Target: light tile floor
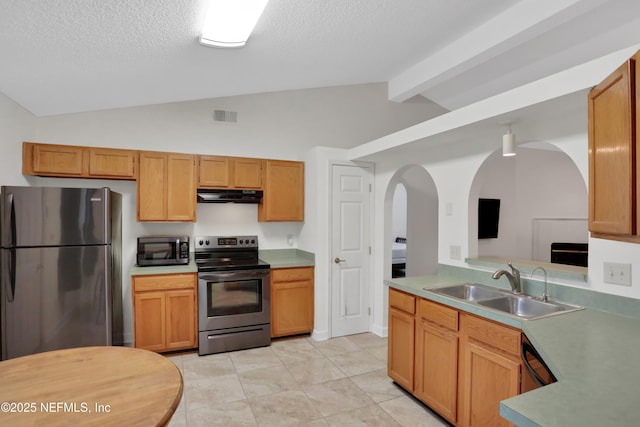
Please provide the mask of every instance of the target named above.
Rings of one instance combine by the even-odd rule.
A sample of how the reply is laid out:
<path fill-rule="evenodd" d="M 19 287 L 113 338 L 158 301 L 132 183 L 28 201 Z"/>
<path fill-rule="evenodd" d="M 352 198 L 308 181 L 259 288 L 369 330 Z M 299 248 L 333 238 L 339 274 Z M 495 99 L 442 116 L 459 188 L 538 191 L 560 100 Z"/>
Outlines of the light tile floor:
<path fill-rule="evenodd" d="M 387 340 L 370 333 L 317 342 L 307 337 L 273 341 L 272 346 L 200 357 L 195 353 L 168 356 L 182 372 L 184 381 L 183 397 L 169 425 L 173 427 L 222 426 L 379 426 L 436 427 L 448 425 L 392 382 L 386 373 Z"/>

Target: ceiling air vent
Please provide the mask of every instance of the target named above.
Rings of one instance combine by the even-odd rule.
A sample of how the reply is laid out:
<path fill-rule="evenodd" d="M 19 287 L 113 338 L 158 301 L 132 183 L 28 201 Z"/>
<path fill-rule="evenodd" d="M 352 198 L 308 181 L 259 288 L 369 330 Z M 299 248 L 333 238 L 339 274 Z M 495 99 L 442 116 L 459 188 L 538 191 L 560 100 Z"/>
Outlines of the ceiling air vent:
<path fill-rule="evenodd" d="M 213 121 L 217 123 L 237 123 L 237 112 L 233 111 L 221 110 L 215 109 L 213 112 Z"/>

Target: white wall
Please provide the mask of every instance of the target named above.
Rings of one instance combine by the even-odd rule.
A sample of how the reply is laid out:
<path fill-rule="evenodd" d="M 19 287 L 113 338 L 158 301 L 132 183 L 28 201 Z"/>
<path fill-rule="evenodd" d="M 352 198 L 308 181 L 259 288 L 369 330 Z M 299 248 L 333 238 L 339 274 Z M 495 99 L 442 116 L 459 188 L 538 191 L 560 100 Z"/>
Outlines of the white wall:
<path fill-rule="evenodd" d="M 405 186 L 400 183 L 396 185 L 393 195 L 392 210 L 392 237 L 395 241 L 395 237 L 407 237 L 407 192 Z"/>
<path fill-rule="evenodd" d="M 22 141 L 33 139 L 35 132 L 36 117 L 0 92 L 0 177 L 1 175 L 0 185 L 26 185 L 26 182 L 21 173 Z"/>
<path fill-rule="evenodd" d="M 320 194 L 328 181 L 314 164 L 307 164 L 305 174 L 307 195 L 306 218 L 305 223 L 258 223 L 256 205 L 198 205 L 196 224 L 137 223 L 135 219 L 136 183 L 123 181 L 60 179 L 21 176 L 22 141 L 72 145 L 99 146 L 133 149 L 301 160 L 313 158 L 312 149 L 317 146 L 350 147 L 427 119 L 442 111 L 441 107 L 420 98 L 401 104 L 388 101 L 385 83 L 359 85 L 250 95 L 37 118 L 0 93 L 0 184 L 84 187 L 108 186 L 123 194 L 123 282 L 125 338 L 130 341 L 132 325 L 129 270 L 135 263 L 135 240 L 137 236 L 155 234 L 215 235 L 236 234 L 257 234 L 262 249 L 289 248 L 286 235 L 293 234 L 293 246 L 315 252 L 320 240 L 313 238 L 319 215 L 314 196 Z M 213 109 L 233 110 L 238 113 L 238 124 L 219 124 L 212 121 Z M 321 269 L 316 275 L 316 292 L 327 289 L 328 274 Z M 302 230 L 306 227 L 309 231 L 303 236 Z"/>
<path fill-rule="evenodd" d="M 575 163 L 563 151 L 556 151 L 518 147 L 516 156 L 504 158 L 499 150 L 490 155 L 478 171 L 476 180 L 483 180 L 479 193 L 479 198 L 496 198 L 501 200 L 498 238 L 478 240 L 478 256 L 507 256 L 524 259 L 534 259 L 532 250 L 534 246 L 533 223 L 534 218 L 588 218 L 588 201 L 586 185 Z M 477 214 L 477 198 L 470 194 L 470 216 Z M 588 242 L 588 233 L 586 224 L 582 221 L 582 232 L 577 242 Z M 556 241 L 565 241 L 560 235 Z"/>
<path fill-rule="evenodd" d="M 391 233 L 391 218 L 385 218 L 386 209 L 391 209 L 384 202 L 384 189 L 394 184 L 393 175 L 410 164 L 420 163 L 434 180 L 439 200 L 438 231 L 438 262 L 444 264 L 468 267 L 463 258 L 477 254 L 477 214 L 470 215 L 469 196 L 472 192 L 479 194 L 479 180 L 475 181 L 476 175 L 484 163 L 500 146 L 500 133 L 491 136 L 480 127 L 475 138 L 466 137 L 470 132 L 465 133 L 465 138 L 457 140 L 452 136 L 447 144 L 426 145 L 419 141 L 407 148 L 389 151 L 368 158 L 376 162 L 376 198 L 375 211 L 376 223 L 374 247 L 379 248 L 391 244 L 385 233 Z M 589 266 L 587 283 L 580 285 L 567 282 L 566 286 L 581 286 L 599 292 L 640 299 L 640 245 L 589 238 Z M 580 215 L 584 210 L 585 197 L 584 190 L 588 181 L 588 143 L 586 129 L 586 101 L 584 107 L 541 123 L 525 123 L 515 130 L 526 141 L 545 141 L 566 153 L 572 163 L 561 162 L 575 174 L 574 179 L 581 178 L 582 189 L 578 191 L 579 197 L 571 203 L 580 210 L 566 215 Z M 387 277 L 385 249 L 374 253 L 375 274 L 373 283 L 374 293 L 378 299 L 374 303 L 378 314 L 374 320 L 373 331 L 386 331 L 386 296 L 383 280 Z M 604 283 L 603 262 L 617 262 L 632 264 L 632 287 L 612 285 Z M 452 245 L 461 246 L 462 260 L 450 259 L 450 249 Z M 535 166 L 538 173 L 543 175 L 548 173 L 546 163 Z M 447 204 L 451 205 L 451 214 L 446 213 Z M 560 194 L 559 198 L 573 196 Z M 536 215 L 548 215 L 546 211 Z"/>

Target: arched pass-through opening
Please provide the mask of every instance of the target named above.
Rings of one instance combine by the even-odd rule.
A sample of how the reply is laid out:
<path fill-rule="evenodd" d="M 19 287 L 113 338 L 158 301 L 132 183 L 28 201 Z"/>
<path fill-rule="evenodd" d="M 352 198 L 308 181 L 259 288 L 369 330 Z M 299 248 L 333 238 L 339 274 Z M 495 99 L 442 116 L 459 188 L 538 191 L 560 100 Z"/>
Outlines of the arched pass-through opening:
<path fill-rule="evenodd" d="M 392 276 L 392 249 L 398 237 L 406 237 L 405 270 L 405 276 L 410 277 L 437 273 L 438 263 L 438 196 L 435 184 L 431 176 L 422 166 L 414 165 L 407 165 L 398 170 L 390 180 L 385 195 L 385 240 L 384 245 L 386 256 L 384 275 L 388 278 Z M 395 236 L 392 217 L 399 214 L 399 211 L 406 208 L 406 236 Z M 406 191 L 406 197 L 394 197 L 400 184 Z M 406 203 L 406 206 L 399 206 L 394 209 L 394 198 L 397 202 Z M 401 254 L 396 250 L 396 255 Z"/>
<path fill-rule="evenodd" d="M 485 259 L 522 260 L 553 265 L 568 264 L 562 260 L 551 261 L 557 252 L 552 251 L 552 244 L 568 243 L 573 248 L 586 248 L 588 241 L 588 199 L 585 181 L 572 159 L 563 151 L 551 144 L 543 142 L 518 145 L 515 157 L 504 157 L 497 151 L 488 156 L 477 172 L 471 187 L 469 198 L 469 258 Z M 583 256 L 585 264 L 588 256 L 584 252 Z M 497 224 L 497 230 L 492 226 Z"/>

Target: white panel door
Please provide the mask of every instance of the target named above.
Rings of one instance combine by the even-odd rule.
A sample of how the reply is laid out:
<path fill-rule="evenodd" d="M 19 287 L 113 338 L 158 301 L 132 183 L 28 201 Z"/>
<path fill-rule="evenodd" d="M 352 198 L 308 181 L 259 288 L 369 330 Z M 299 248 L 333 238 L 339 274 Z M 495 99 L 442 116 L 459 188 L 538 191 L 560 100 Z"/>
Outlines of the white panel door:
<path fill-rule="evenodd" d="M 331 336 L 335 337 L 365 332 L 369 332 L 370 242 L 370 188 L 371 172 L 370 168 L 355 166 L 332 165 L 332 269 L 331 308 Z"/>

